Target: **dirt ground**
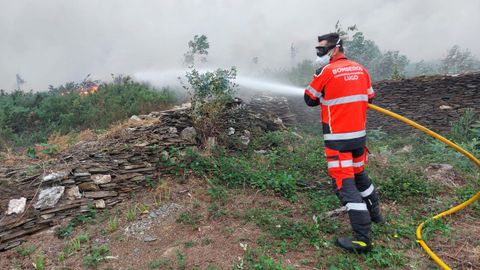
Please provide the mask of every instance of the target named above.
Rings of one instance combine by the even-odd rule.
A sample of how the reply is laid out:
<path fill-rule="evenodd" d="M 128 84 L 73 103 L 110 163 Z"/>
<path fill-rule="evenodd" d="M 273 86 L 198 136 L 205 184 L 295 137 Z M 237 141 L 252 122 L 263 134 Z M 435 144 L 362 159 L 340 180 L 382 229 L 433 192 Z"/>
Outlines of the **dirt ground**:
<path fill-rule="evenodd" d="M 172 269 L 230 269 L 245 256 L 245 248 L 256 248 L 263 231 L 258 226 L 241 218 L 247 209 L 258 208 L 277 208 L 288 207 L 292 209 L 291 218 L 307 219 L 301 202 L 292 203 L 273 194 L 257 192 L 253 190 L 235 190 L 234 194 L 230 191 L 228 199 L 220 209 L 228 214 L 213 217 L 208 207 L 212 202 L 206 183 L 193 178 L 181 185 L 172 179 L 168 181 L 171 188 L 170 199 L 159 202 L 156 190 L 134 194 L 131 199 L 105 211 L 99 212 L 94 222 L 77 227 L 71 237 L 60 239 L 55 235 L 55 228 L 30 236 L 24 246 L 35 246 L 36 250 L 30 254 L 20 254 L 18 248 L 1 253 L 0 269 L 35 269 L 33 264 L 40 251 L 45 257 L 45 269 L 91 269 L 84 265 L 83 261 L 90 247 L 105 244 L 109 249 L 108 257 L 99 263 L 97 269 L 116 269 L 120 270 L 139 269 L 170 269 L 160 266 L 154 268 L 153 262 L 169 259 Z M 480 223 L 474 219 L 468 220 L 468 212 L 461 219 L 453 220 L 452 224 L 454 237 L 446 239 L 439 236 L 428 240 L 428 244 L 449 264 L 458 266 L 458 269 L 479 269 L 480 252 L 479 248 Z M 307 247 L 300 251 L 291 251 L 282 255 L 278 254 L 273 257 L 279 259 L 286 265 L 291 265 L 300 270 L 317 269 L 312 258 L 318 259 L 318 251 L 311 247 Z M 390 269 L 435 269 L 434 264 L 417 245 L 411 243 L 412 248 L 405 252 L 409 261 L 404 267 Z M 172 203 L 179 206 L 177 210 L 156 219 L 135 234 L 126 233 L 125 229 L 133 224 L 142 224 L 150 220 L 149 215 L 153 210 Z M 76 236 L 86 233 L 91 239 L 67 257 L 60 255 Z M 149 205 L 149 211 L 139 214 L 132 220 L 127 220 L 127 213 L 135 205 Z M 339 234 L 349 232 L 348 217 L 342 214 L 333 218 L 338 219 L 341 225 L 338 230 Z M 352 256 L 334 247 L 329 247 L 322 255 L 326 260 L 330 256 Z M 179 222 L 183 213 L 189 213 L 200 218 L 192 225 Z M 118 217 L 118 229 L 112 232 L 108 231 L 109 223 L 106 213 Z M 384 204 L 384 210 L 395 211 L 395 205 Z M 66 226 L 67 219 L 57 226 Z M 147 236 L 153 239 L 146 241 Z M 181 258 L 185 261 L 180 265 Z M 404 239 L 400 241 L 411 241 Z"/>

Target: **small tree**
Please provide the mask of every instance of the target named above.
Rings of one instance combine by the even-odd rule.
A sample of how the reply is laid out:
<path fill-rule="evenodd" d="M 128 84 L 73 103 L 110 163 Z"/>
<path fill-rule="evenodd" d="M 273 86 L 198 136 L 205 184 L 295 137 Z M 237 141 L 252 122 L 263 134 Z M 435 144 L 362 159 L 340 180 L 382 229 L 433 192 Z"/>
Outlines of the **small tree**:
<path fill-rule="evenodd" d="M 21 91 L 21 86 L 27 82 L 22 78 L 20 74 L 16 74 L 16 80 L 17 90 L 20 91 Z"/>
<path fill-rule="evenodd" d="M 404 72 L 405 68 L 409 62 L 406 56 L 400 54 L 399 51 L 386 51 L 377 61 L 376 65 L 374 69 L 375 71 L 374 78 L 379 79 L 399 79 L 403 77 Z"/>
<path fill-rule="evenodd" d="M 468 49 L 462 50 L 459 45 L 455 45 L 448 50 L 447 54 L 443 60 L 442 58 L 442 72 L 446 74 L 453 73 L 463 73 L 474 70 L 475 62 L 479 62 L 471 53 Z"/>
<path fill-rule="evenodd" d="M 209 137 L 215 136 L 218 132 L 218 128 L 221 117 L 228 103 L 233 101 L 236 85 L 232 80 L 236 78 L 236 68 L 233 67 L 229 70 L 217 69 L 217 71 L 201 73 L 194 69 L 186 73 L 186 77 L 190 86 L 184 86 L 191 96 L 192 111 L 192 115 L 194 126 L 201 135 L 202 142 L 206 143 Z"/>
<path fill-rule="evenodd" d="M 202 36 L 195 35 L 193 39 L 194 40 L 189 41 L 188 44 L 189 49 L 184 55 L 184 61 L 187 66 L 192 67 L 196 64 L 195 63 L 196 57 L 200 57 L 200 61 L 203 62 L 207 62 L 206 56 L 208 55 L 209 43 L 206 36 L 204 35 L 200 35 Z"/>
<path fill-rule="evenodd" d="M 439 69 L 438 65 L 433 62 L 426 62 L 426 61 L 422 59 L 422 60 L 416 63 L 415 64 L 414 68 L 413 73 L 414 76 L 429 75 L 437 74 L 439 73 Z"/>

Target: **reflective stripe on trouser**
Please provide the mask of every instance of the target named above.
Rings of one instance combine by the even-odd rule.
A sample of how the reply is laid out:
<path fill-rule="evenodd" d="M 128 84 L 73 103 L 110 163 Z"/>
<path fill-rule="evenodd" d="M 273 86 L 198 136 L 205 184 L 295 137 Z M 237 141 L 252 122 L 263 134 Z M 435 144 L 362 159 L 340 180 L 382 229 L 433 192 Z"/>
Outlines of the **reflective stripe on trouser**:
<path fill-rule="evenodd" d="M 343 179 L 354 178 L 354 166 L 351 152 L 343 152 L 325 147 L 325 154 L 327 162 L 328 170 L 329 175 L 336 181 L 336 186 L 339 190 L 342 186 Z"/>
<path fill-rule="evenodd" d="M 338 191 L 338 195 L 342 202 L 347 208 L 348 213 L 353 232 L 354 232 L 354 237 L 359 240 L 364 241 L 370 240 L 371 219 L 369 214 L 368 207 L 361 196 L 356 186 L 353 178 L 343 179 L 343 185 Z"/>
<path fill-rule="evenodd" d="M 354 149 L 356 150 L 352 151 L 352 156 L 354 171 L 355 174 L 357 174 L 363 171 L 364 170 L 364 166 L 368 163 L 367 155 L 368 157 L 368 151 L 366 147 L 364 148 Z"/>

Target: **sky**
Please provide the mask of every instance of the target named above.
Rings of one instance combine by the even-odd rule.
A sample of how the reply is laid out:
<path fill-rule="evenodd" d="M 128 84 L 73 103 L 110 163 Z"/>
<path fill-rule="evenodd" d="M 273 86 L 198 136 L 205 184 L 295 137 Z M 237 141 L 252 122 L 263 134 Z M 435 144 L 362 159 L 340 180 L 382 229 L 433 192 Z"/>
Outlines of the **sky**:
<path fill-rule="evenodd" d="M 183 55 L 188 49 L 187 43 L 196 34 L 205 34 L 210 42 L 209 64 L 220 67 L 238 66 L 241 71 L 251 69 L 252 57 L 258 57 L 260 67 L 278 67 L 291 65 L 290 54 L 291 43 L 298 49 L 298 59 L 315 59 L 316 36 L 333 31 L 337 19 L 345 26 L 356 24 L 368 39 L 374 40 L 382 50 L 399 50 L 413 61 L 438 59 L 445 56 L 447 49 L 456 44 L 469 49 L 475 56 L 480 57 L 480 39 L 476 34 L 480 25 L 480 0 L 445 1 L 441 0 L 366 0 L 358 1 L 288 0 L 155 0 L 0 0 L 0 89 L 10 90 L 15 88 L 15 75 L 20 74 L 27 82 L 23 88 L 39 90 L 46 90 L 49 85 L 59 85 L 69 81 L 80 81 L 89 73 L 96 79 L 109 79 L 111 74 L 134 74 L 140 71 L 181 68 Z"/>

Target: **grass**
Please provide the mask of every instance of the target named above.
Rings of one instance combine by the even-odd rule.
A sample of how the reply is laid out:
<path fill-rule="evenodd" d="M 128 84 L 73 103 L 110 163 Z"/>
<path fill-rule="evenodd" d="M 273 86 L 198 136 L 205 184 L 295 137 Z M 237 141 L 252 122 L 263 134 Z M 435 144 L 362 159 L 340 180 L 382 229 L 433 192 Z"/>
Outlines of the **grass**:
<path fill-rule="evenodd" d="M 261 270 L 293 270 L 296 269 L 292 266 L 284 266 L 280 263 L 277 262 L 269 256 L 262 253 L 261 251 L 252 249 L 247 249 L 244 257 L 239 257 L 239 262 L 233 265 L 234 270 L 250 269 Z"/>
<path fill-rule="evenodd" d="M 17 252 L 20 256 L 25 257 L 29 256 L 37 250 L 37 247 L 34 245 L 24 243 L 16 249 Z"/>
<path fill-rule="evenodd" d="M 370 269 L 401 268 L 407 263 L 406 250 L 416 247 L 414 234 L 416 226 L 427 217 L 439 211 L 447 209 L 455 202 L 460 202 L 474 195 L 478 187 L 475 178 L 478 172 L 472 176 L 459 173 L 467 180 L 465 186 L 453 191 L 438 183 L 431 183 L 423 174 L 424 168 L 429 164 L 435 162 L 450 163 L 456 167 L 471 166 L 468 160 L 460 161 L 457 155 L 442 148 L 431 139 L 412 137 L 388 136 L 378 131 L 370 141 L 370 149 L 375 155 L 367 167 L 372 180 L 379 189 L 382 204 L 395 204 L 394 209 L 387 209 L 385 215 L 390 224 L 384 227 L 373 226 L 373 232 L 379 245 L 373 252 L 366 255 L 349 257 L 344 254 L 329 256 L 325 261 L 325 254 L 321 254 L 316 265 L 320 268 L 337 269 Z M 341 206 L 338 199 L 330 189 L 300 192 L 292 185 L 288 194 L 275 187 L 270 173 L 270 180 L 264 181 L 262 167 L 288 174 L 293 167 L 298 174 L 295 182 L 327 178 L 324 170 L 320 169 L 323 165 L 320 151 L 308 155 L 303 149 L 312 148 L 288 135 L 273 133 L 256 140 L 256 147 L 268 148 L 267 154 L 259 156 L 248 151 L 228 156 L 221 153 L 209 161 L 215 165 L 208 172 L 213 173 L 216 185 L 223 185 L 229 188 L 245 182 L 250 183 L 252 187 L 260 190 L 269 189 L 286 198 L 297 198 L 293 202 L 300 203 L 308 216 L 320 215 Z M 246 209 L 243 221 L 256 224 L 263 232 L 257 243 L 261 249 L 272 254 L 288 254 L 289 252 L 313 248 L 329 252 L 338 251 L 333 245 L 332 238 L 340 233 L 349 233 L 349 227 L 345 227 L 334 218 L 323 219 L 317 222 L 307 219 L 292 218 L 291 214 L 273 206 Z M 444 220 L 432 223 L 428 223 L 424 233 L 427 237 L 440 234 L 448 238 L 451 228 Z M 412 152 L 396 153 L 406 145 L 412 145 Z M 221 170 L 222 177 L 215 176 L 215 169 Z M 303 133 L 309 143 L 316 140 Z M 289 144 L 295 145 L 294 151 L 288 148 Z M 238 262 L 237 269 L 245 266 L 245 259 L 242 266 Z M 439 195 L 446 199 L 436 199 Z M 218 207 L 211 205 L 210 210 Z"/>
<path fill-rule="evenodd" d="M 126 217 L 128 222 L 129 221 L 134 221 L 137 217 L 137 206 L 135 205 L 136 206 L 129 207 L 127 210 Z"/>
<path fill-rule="evenodd" d="M 33 265 L 35 269 L 38 270 L 44 270 L 45 268 L 45 255 L 41 252 L 35 257 Z"/>
<path fill-rule="evenodd" d="M 190 211 L 186 211 L 182 213 L 181 213 L 179 217 L 176 221 L 181 224 L 186 225 L 190 225 L 194 227 L 198 227 L 199 225 L 199 223 L 202 217 L 199 213 Z"/>
<path fill-rule="evenodd" d="M 75 252 L 79 252 L 83 250 L 84 250 L 84 244 L 88 243 L 90 240 L 90 236 L 84 233 L 80 234 L 76 237 L 70 240 L 70 242 L 66 242 L 66 246 L 64 247 L 63 251 L 58 254 L 58 260 L 62 262 L 63 261 L 65 260 L 65 257 L 69 257 L 73 255 Z"/>
<path fill-rule="evenodd" d="M 169 259 L 165 258 L 161 258 L 163 259 L 149 261 L 148 264 L 148 268 L 151 269 L 173 269 L 173 267 Z"/>
<path fill-rule="evenodd" d="M 221 204 L 217 202 L 214 202 L 209 205 L 208 206 L 208 212 L 211 218 L 219 218 L 226 215 L 226 211 L 223 209 Z"/>
<path fill-rule="evenodd" d="M 107 225 L 107 230 L 111 233 L 112 233 L 118 230 L 119 223 L 118 218 L 117 216 L 110 216 Z"/>
<path fill-rule="evenodd" d="M 99 246 L 94 246 L 90 248 L 88 256 L 87 254 L 83 259 L 83 263 L 86 267 L 95 268 L 97 267 L 99 263 L 103 262 L 105 260 L 109 253 L 109 249 L 106 245 L 103 245 Z"/>
<path fill-rule="evenodd" d="M 60 238 L 64 238 L 71 235 L 74 231 L 77 226 L 93 222 L 95 219 L 97 215 L 97 211 L 92 207 L 94 206 L 89 206 L 88 211 L 75 217 L 65 226 L 63 227 L 59 227 L 55 232 L 56 236 Z"/>
<path fill-rule="evenodd" d="M 230 268 L 237 269 L 295 269 L 286 259 L 297 258 L 291 254 L 303 254 L 301 259 L 290 262 L 311 268 L 326 269 L 402 269 L 411 265 L 423 269 L 433 264 L 422 256 L 415 241 L 415 230 L 420 222 L 474 195 L 478 189 L 478 172 L 462 171 L 463 166 L 467 166 L 469 160 L 460 160 L 458 156 L 437 144 L 433 140 L 416 137 L 387 136 L 380 131 L 374 131 L 370 138 L 370 150 L 373 154 L 366 168 L 374 183 L 378 187 L 385 217 L 389 223 L 385 226 L 372 225 L 375 247 L 371 253 L 359 255 L 342 252 L 334 243 L 335 237 L 351 234 L 347 216 L 326 217 L 325 213 L 342 206 L 331 189 L 331 184 L 325 169 L 321 139 L 309 133 L 301 133 L 302 139 L 290 132 L 274 132 L 255 139 L 250 148 L 234 153 L 215 149 L 208 155 L 203 155 L 194 149 L 185 150 L 169 149 L 170 157 L 176 158 L 175 163 L 164 167 L 183 181 L 193 176 L 205 180 L 205 192 L 210 196 L 204 201 L 199 195 L 192 200 L 192 209 L 186 210 L 178 215 L 176 222 L 188 226 L 184 229 L 198 228 L 202 223 L 232 221 L 255 227 L 261 232 L 259 236 L 237 240 L 244 245 L 244 253 Z M 450 189 L 440 183 L 432 182 L 423 175 L 425 167 L 434 162 L 448 163 L 454 165 L 456 172 L 464 181 L 464 185 L 455 189 Z M 453 233 L 455 223 L 447 219 L 436 221 L 428 221 L 423 232 L 424 238 L 434 247 L 439 238 L 458 242 Z M 175 258 L 148 261 L 148 269 L 186 269 L 186 255 L 180 251 Z M 129 207 L 127 212 L 108 216 L 108 232 L 118 231 L 118 216 L 123 216 L 127 221 L 135 220 L 139 214 L 148 210 L 148 206 L 137 205 Z M 86 248 L 85 242 L 79 235 L 70 242 L 73 249 L 87 252 L 86 260 L 93 268 L 95 261 L 98 265 L 106 255 Z M 203 238 L 192 240 L 184 239 L 177 243 L 183 245 L 187 254 L 209 247 L 213 240 L 207 235 Z M 238 199 L 255 193 L 255 200 L 244 202 L 245 207 L 232 207 Z M 468 214 L 475 218 L 480 216 L 478 203 L 470 206 Z M 238 230 L 225 228 L 225 236 L 230 237 Z M 306 184 L 317 184 L 316 189 L 300 190 Z M 412 151 L 397 152 L 406 145 L 412 145 Z M 92 219 L 84 216 L 75 221 L 80 224 Z M 265 154 L 255 153 L 259 149 L 267 150 Z M 412 248 L 416 252 L 412 259 Z M 214 265 L 210 269 L 220 269 Z M 164 160 L 162 164 L 173 161 Z"/>

